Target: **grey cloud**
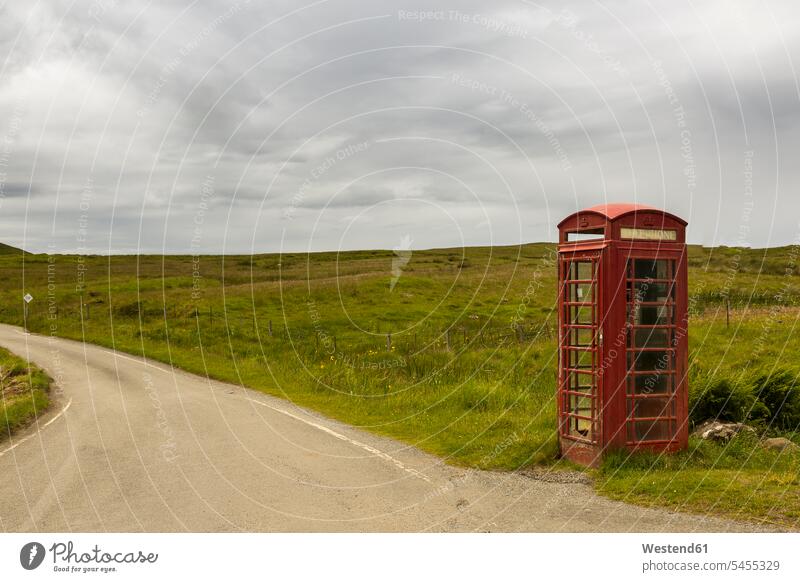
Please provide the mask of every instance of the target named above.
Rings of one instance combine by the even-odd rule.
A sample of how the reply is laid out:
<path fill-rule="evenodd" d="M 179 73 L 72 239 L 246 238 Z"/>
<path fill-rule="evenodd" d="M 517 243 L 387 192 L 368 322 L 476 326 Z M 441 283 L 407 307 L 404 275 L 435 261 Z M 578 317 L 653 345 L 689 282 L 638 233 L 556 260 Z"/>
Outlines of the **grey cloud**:
<path fill-rule="evenodd" d="M 42 192 L 37 185 L 19 182 L 1 183 L 0 181 L 0 197 L 5 198 L 25 198 L 29 196 L 36 196 Z"/>
<path fill-rule="evenodd" d="M 0 147 L 5 139 L 3 221 L 8 240 L 24 240 L 32 251 L 54 244 L 73 249 L 72 231 L 89 183 L 92 251 L 187 252 L 200 204 L 210 207 L 203 226 L 202 250 L 238 252 L 368 246 L 390 248 L 407 232 L 421 246 L 508 243 L 553 239 L 557 219 L 581 206 L 622 199 L 664 206 L 690 220 L 690 239 L 708 244 L 736 242 L 745 206 L 743 172 L 745 153 L 752 151 L 754 190 L 750 245 L 789 243 L 796 238 L 800 171 L 793 162 L 800 152 L 797 128 L 800 100 L 792 55 L 800 54 L 800 9 L 788 0 L 768 0 L 761 8 L 715 0 L 651 6 L 619 0 L 596 5 L 578 1 L 533 3 L 522 0 L 458 3 L 333 0 L 307 9 L 287 0 L 267 4 L 239 1 L 162 2 L 146 9 L 113 0 L 77 5 L 61 0 L 44 5 L 6 4 L 0 19 L 0 49 L 8 56 L 0 74 Z M 366 150 L 337 159 L 344 147 L 367 142 Z M 214 197 L 203 198 L 203 183 L 213 180 Z M 432 12 L 435 16 L 420 22 L 415 11 Z M 349 239 L 341 239 L 343 225 L 351 224 Z"/>

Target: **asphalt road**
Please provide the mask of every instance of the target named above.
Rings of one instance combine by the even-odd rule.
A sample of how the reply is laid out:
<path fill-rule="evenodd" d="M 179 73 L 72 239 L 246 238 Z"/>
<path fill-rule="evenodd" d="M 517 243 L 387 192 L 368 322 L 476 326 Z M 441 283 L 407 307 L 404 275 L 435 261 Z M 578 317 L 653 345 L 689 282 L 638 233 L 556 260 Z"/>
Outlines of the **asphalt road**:
<path fill-rule="evenodd" d="M 0 344 L 46 369 L 59 382 L 53 408 L 28 430 L 0 444 L 0 531 L 23 531 L 437 531 L 753 531 L 756 527 L 708 517 L 639 508 L 598 497 L 587 484 L 554 482 L 519 474 L 492 473 L 454 468 L 410 446 L 361 431 L 282 401 L 238 386 L 217 382 L 94 345 L 22 333 L 21 329 L 0 324 Z"/>

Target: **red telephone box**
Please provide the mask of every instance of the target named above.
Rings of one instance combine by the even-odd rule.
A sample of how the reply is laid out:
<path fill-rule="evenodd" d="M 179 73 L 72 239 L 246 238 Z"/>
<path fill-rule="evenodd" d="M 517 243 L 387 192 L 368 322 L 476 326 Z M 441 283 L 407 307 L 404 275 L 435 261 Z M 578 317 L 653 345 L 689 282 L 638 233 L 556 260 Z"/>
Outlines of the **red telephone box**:
<path fill-rule="evenodd" d="M 564 457 L 585 465 L 596 465 L 607 449 L 674 451 L 687 447 L 688 296 L 685 233 L 686 222 L 676 216 L 652 207 L 629 204 L 608 204 L 589 208 L 567 217 L 559 225 L 559 362 L 558 409 L 560 450 Z"/>

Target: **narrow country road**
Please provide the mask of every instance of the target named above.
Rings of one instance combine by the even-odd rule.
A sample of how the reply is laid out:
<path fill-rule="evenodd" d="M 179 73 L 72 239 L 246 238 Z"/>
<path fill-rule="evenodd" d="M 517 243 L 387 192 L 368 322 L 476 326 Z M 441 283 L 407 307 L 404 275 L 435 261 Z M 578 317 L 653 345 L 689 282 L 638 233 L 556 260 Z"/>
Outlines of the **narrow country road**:
<path fill-rule="evenodd" d="M 752 531 L 755 526 L 699 516 L 644 509 L 603 499 L 584 484 L 550 482 L 521 475 L 464 470 L 444 465 L 439 459 L 391 439 L 377 437 L 255 391 L 210 380 L 94 345 L 23 333 L 19 328 L 0 325 L 0 345 L 46 369 L 58 382 L 54 404 L 35 426 L 0 444 L 0 531 L 13 531 L 495 531 Z"/>

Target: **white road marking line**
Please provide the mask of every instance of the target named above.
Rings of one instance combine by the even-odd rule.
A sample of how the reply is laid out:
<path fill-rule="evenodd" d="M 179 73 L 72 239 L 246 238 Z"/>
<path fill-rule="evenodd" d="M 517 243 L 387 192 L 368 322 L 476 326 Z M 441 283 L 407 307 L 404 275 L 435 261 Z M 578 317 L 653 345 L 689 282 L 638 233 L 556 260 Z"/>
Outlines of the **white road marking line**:
<path fill-rule="evenodd" d="M 249 401 L 261 405 L 318 429 L 340 440 L 347 442 L 368 452 L 393 464 L 402 470 L 431 484 L 431 480 L 426 475 L 410 467 L 405 466 L 402 462 L 384 452 L 377 449 L 369 445 L 350 438 L 324 426 L 258 400 L 247 398 L 245 399 Z M 167 373 L 172 373 L 171 371 L 148 363 L 148 359 L 134 358 L 111 351 L 106 352 L 120 358 L 136 362 L 144 365 L 151 369 L 155 369 Z"/>
<path fill-rule="evenodd" d="M 365 443 L 352 439 L 329 428 L 258 400 L 247 398 L 246 400 L 263 406 L 318 429 L 340 440 L 347 442 L 368 452 L 393 464 L 400 469 L 428 483 L 432 483 L 429 477 L 414 469 L 406 466 L 401 462 L 388 454 L 373 447 Z M 149 368 L 168 373 L 172 371 L 150 364 L 146 358 L 134 358 L 112 350 L 102 350 L 111 355 L 141 364 Z M 31 435 L 0 454 L 0 456 L 6 452 L 12 449 L 34 435 Z M 55 417 L 48 422 L 45 427 L 59 417 Z M 67 406 L 71 403 L 71 399 Z M 62 411 L 59 416 L 64 412 Z"/>
<path fill-rule="evenodd" d="M 100 348 L 99 351 L 100 351 L 113 356 L 119 358 L 145 365 L 146 367 L 167 373 L 171 373 L 171 371 L 152 364 L 145 358 L 136 358 L 124 355 L 118 351 Z M 20 335 L 27 336 L 31 336 L 31 332 L 25 332 L 15 329 L 14 332 Z M 95 344 L 90 344 L 87 342 L 81 342 L 85 345 L 83 346 L 100 347 Z"/>
<path fill-rule="evenodd" d="M 122 353 L 112 350 L 100 350 L 112 355 L 116 358 L 127 360 L 137 363 L 142 364 L 146 367 L 153 369 L 156 369 L 163 372 L 170 373 L 169 371 L 157 366 L 151 365 L 146 358 L 136 358 L 121 354 Z"/>
<path fill-rule="evenodd" d="M 430 484 L 431 480 L 424 474 L 410 467 L 405 466 L 402 462 L 383 452 L 369 445 L 350 438 L 335 431 L 327 427 L 296 415 L 258 400 L 247 398 L 246 400 L 265 407 L 280 413 L 318 429 L 338 439 L 349 443 L 391 463 L 402 470 Z"/>
<path fill-rule="evenodd" d="M 72 400 L 71 398 L 58 414 L 41 426 L 38 431 L 21 439 L 11 446 L 0 452 L 0 458 L 4 455 L 32 438 L 38 435 L 46 428 L 62 416 L 72 404 Z"/>
<path fill-rule="evenodd" d="M 54 417 L 45 423 L 42 427 L 42 429 L 46 428 L 47 427 L 55 421 L 71 406 L 72 402 L 72 398 L 70 398 L 70 399 L 61 411 Z"/>

